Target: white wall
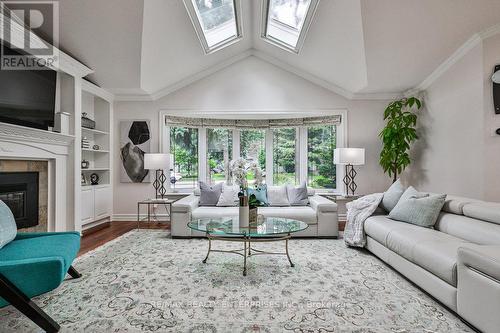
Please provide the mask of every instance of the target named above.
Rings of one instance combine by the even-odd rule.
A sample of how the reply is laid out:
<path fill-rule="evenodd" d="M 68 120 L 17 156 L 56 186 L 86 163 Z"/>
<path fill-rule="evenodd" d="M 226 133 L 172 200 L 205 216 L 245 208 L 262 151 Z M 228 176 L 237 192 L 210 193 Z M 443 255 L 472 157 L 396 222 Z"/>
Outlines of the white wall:
<path fill-rule="evenodd" d="M 494 65 L 500 63 L 500 37 L 493 37 L 476 46 L 431 85 L 425 93 L 425 109 L 423 109 L 419 118 L 419 139 L 412 152 L 413 164 L 404 175 L 406 182 L 416 185 L 420 190 L 451 194 L 493 201 L 500 201 L 500 137 L 493 134 L 493 128 L 500 128 L 500 116 L 494 114 L 491 78 Z"/>
<path fill-rule="evenodd" d="M 389 101 L 350 101 L 310 82 L 257 58 L 252 56 L 243 60 L 171 94 L 155 102 L 116 102 L 115 107 L 115 128 L 118 128 L 119 121 L 125 119 L 151 119 L 152 135 L 151 149 L 155 153 L 158 149 L 159 111 L 168 109 L 174 113 L 184 114 L 194 111 L 203 111 L 224 110 L 230 113 L 247 112 L 268 114 L 279 111 L 293 110 L 305 116 L 315 111 L 322 110 L 347 109 L 348 113 L 348 142 L 351 147 L 366 147 L 366 165 L 358 168 L 358 177 L 359 193 L 367 193 L 383 191 L 390 185 L 390 180 L 382 171 L 378 164 L 378 158 L 381 148 L 378 134 L 383 126 L 382 112 Z M 119 154 L 118 133 L 115 133 L 115 180 L 114 214 L 124 218 L 136 212 L 137 201 L 152 196 L 154 192 L 151 184 L 132 184 L 120 183 L 118 169 L 120 165 Z"/>

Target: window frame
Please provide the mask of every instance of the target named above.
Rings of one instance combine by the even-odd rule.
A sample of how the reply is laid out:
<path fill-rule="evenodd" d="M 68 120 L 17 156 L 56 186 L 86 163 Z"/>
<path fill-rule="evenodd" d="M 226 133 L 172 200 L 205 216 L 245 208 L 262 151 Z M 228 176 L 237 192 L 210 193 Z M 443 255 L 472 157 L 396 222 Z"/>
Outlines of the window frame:
<path fill-rule="evenodd" d="M 304 19 L 304 22 L 300 31 L 296 46 L 294 47 L 274 37 L 268 35 L 267 31 L 268 29 L 269 16 L 270 0 L 261 0 L 261 39 L 268 43 L 278 47 L 284 50 L 295 54 L 299 54 L 302 48 L 305 41 L 306 37 L 320 1 L 321 0 L 310 0 L 310 4 L 308 10 Z"/>
<path fill-rule="evenodd" d="M 229 119 L 235 119 L 234 115 L 228 118 L 227 110 L 206 110 L 200 113 L 200 110 L 182 109 L 164 109 L 159 111 L 159 151 L 165 153 L 170 153 L 170 127 L 165 125 L 165 117 L 170 116 L 178 116 L 181 110 L 184 117 L 202 118 L 209 114 L 217 118 L 217 116 L 225 116 Z M 287 113 L 291 118 L 296 117 L 302 117 L 306 114 L 313 116 L 327 116 L 340 115 L 342 120 L 340 124 L 336 126 L 336 148 L 343 148 L 348 147 L 348 137 L 347 133 L 349 126 L 347 109 L 330 109 L 328 110 L 275 110 L 271 111 L 267 114 L 269 119 L 274 119 L 272 115 Z M 298 169 L 299 175 L 299 184 L 308 181 L 308 126 L 290 126 L 298 129 L 299 165 Z M 206 181 L 207 146 L 206 145 L 206 129 L 210 127 L 183 126 L 198 128 L 198 181 Z M 266 176 L 265 181 L 268 186 L 273 186 L 273 141 L 272 128 L 267 128 L 265 132 L 266 166 Z M 316 193 L 323 194 L 344 194 L 344 188 L 342 180 L 344 176 L 345 168 L 341 166 L 336 168 L 336 189 L 315 189 Z M 232 128 L 233 138 L 232 160 L 236 159 L 240 157 L 240 129 Z M 180 193 L 192 193 L 192 189 L 178 189 Z M 241 110 L 236 114 L 254 114 L 247 110 Z M 170 190 L 170 181 L 167 185 L 167 190 Z"/>
<path fill-rule="evenodd" d="M 231 45 L 238 42 L 242 39 L 243 35 L 241 8 L 241 0 L 232 0 L 235 14 L 236 36 L 229 38 L 218 43 L 212 46 L 209 46 L 201 23 L 196 10 L 192 1 L 193 0 L 182 0 L 188 13 L 188 15 L 195 30 L 197 36 L 202 46 L 202 48 L 206 56 L 207 55 L 213 53 Z"/>

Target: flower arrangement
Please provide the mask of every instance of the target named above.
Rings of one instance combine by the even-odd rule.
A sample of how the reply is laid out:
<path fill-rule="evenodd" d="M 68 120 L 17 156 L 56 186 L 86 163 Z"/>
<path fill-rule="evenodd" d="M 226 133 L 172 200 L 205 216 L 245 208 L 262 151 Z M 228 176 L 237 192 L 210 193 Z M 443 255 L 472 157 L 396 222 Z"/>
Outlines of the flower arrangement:
<path fill-rule="evenodd" d="M 247 191 L 248 187 L 247 173 L 251 172 L 253 173 L 255 182 L 254 183 L 255 188 L 262 184 L 264 179 L 263 174 L 261 169 L 256 162 L 248 163 L 244 158 L 239 158 L 230 162 L 230 172 L 235 184 L 240 186 L 240 193 L 243 192 L 243 194 Z"/>

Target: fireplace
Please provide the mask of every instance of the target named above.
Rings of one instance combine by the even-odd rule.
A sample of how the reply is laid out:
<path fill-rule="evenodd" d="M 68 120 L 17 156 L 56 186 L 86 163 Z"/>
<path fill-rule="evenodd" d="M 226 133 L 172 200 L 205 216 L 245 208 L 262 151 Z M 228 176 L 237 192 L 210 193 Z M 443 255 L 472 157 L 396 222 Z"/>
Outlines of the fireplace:
<path fill-rule="evenodd" d="M 10 208 L 13 213 L 18 229 L 30 228 L 39 225 L 39 172 L 0 172 L 0 199 Z"/>

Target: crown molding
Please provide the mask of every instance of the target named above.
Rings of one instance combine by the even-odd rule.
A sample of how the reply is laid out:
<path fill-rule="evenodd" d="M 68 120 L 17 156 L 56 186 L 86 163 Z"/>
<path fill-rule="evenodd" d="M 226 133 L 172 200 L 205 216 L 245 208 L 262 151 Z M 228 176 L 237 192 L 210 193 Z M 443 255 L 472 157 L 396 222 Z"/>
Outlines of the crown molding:
<path fill-rule="evenodd" d="M 487 39 L 500 33 L 500 24 L 498 24 L 475 34 L 463 44 L 449 57 L 442 63 L 425 79 L 418 85 L 404 93 L 405 96 L 410 96 L 418 94 L 421 92 L 426 90 L 454 65 L 473 49 Z"/>

